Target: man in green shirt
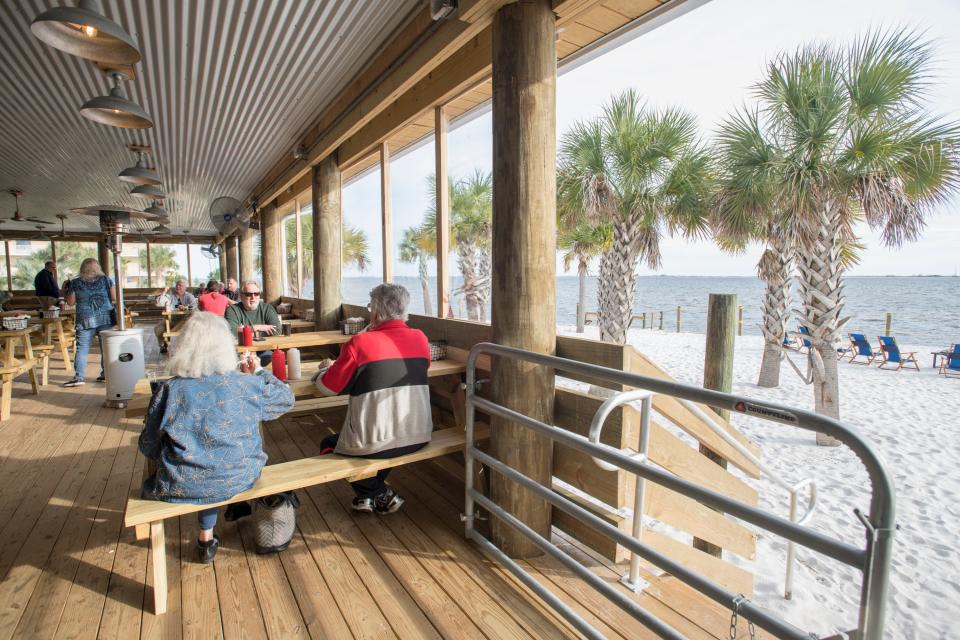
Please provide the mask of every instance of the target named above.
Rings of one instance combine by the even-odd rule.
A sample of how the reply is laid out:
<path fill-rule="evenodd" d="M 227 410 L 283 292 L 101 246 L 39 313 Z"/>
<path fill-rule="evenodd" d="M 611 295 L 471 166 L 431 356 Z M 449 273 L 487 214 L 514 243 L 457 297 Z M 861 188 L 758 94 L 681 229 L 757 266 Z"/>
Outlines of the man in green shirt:
<path fill-rule="evenodd" d="M 282 327 L 281 321 L 274 307 L 261 299 L 261 290 L 259 284 L 255 281 L 246 281 L 243 286 L 240 293 L 240 304 L 232 305 L 226 309 L 224 317 L 228 322 L 233 333 L 238 336 L 238 328 L 250 324 L 253 331 L 266 335 L 280 334 Z M 271 352 L 267 350 L 258 353 L 263 367 L 271 361 Z"/>

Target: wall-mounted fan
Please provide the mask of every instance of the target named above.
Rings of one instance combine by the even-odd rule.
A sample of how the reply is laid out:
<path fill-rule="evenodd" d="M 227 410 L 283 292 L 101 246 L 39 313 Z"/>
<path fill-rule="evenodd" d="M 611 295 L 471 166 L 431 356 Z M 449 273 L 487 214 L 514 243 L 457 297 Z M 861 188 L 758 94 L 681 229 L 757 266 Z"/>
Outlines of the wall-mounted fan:
<path fill-rule="evenodd" d="M 222 249 L 221 245 L 215 244 L 210 244 L 212 245 L 202 247 L 201 250 L 202 255 L 207 258 L 212 260 L 214 259 L 218 259 L 221 254 Z"/>

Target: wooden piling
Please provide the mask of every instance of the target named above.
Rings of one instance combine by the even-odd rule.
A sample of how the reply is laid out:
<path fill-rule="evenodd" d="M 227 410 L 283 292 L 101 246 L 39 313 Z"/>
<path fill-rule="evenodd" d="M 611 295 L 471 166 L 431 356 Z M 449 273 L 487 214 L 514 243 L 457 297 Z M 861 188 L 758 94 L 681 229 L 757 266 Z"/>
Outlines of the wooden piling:
<path fill-rule="evenodd" d="M 681 307 L 678 305 L 676 308 L 676 333 L 680 333 L 681 327 Z"/>
<path fill-rule="evenodd" d="M 737 335 L 742 337 L 743 323 L 743 306 L 739 305 L 737 309 L 737 315 L 738 313 L 737 322 Z"/>
<path fill-rule="evenodd" d="M 316 330 L 329 330 L 336 329 L 339 321 L 338 314 L 341 302 L 341 233 L 342 219 L 341 196 L 341 173 L 336 153 L 322 160 L 313 170 L 312 179 L 313 240 L 314 244 L 314 281 L 315 325 Z"/>
<path fill-rule="evenodd" d="M 225 244 L 227 271 L 226 270 L 225 280 L 231 278 L 239 282 L 240 278 L 238 251 L 238 238 L 235 234 L 225 238 Z"/>
<path fill-rule="evenodd" d="M 261 209 L 261 259 L 263 275 L 262 294 L 263 301 L 272 304 L 277 303 L 282 293 L 282 265 L 285 253 L 281 244 L 281 227 L 279 213 L 275 200 Z"/>
<path fill-rule="evenodd" d="M 734 350 L 738 311 L 736 294 L 710 294 L 708 302 L 706 344 L 704 366 L 704 388 L 727 392 L 732 390 Z M 720 557 L 722 548 L 695 537 L 692 546 L 714 556 Z M 724 468 L 727 468 L 727 461 L 701 444 L 700 452 Z M 729 411 L 718 407 L 711 407 L 724 419 L 729 419 Z"/>
<path fill-rule="evenodd" d="M 892 319 L 892 313 L 888 312 L 886 313 L 885 330 L 884 335 L 888 337 L 891 333 Z"/>
<path fill-rule="evenodd" d="M 493 133 L 493 202 L 492 253 L 496 258 L 492 276 L 492 329 L 494 342 L 552 355 L 556 347 L 556 233 L 555 158 L 556 42 L 555 19 L 550 0 L 525 0 L 499 8 L 493 22 L 493 95 L 492 99 Z M 492 372 L 492 397 L 497 403 L 552 425 L 554 383 L 552 370 L 508 359 L 495 359 Z M 492 418 L 491 451 L 495 457 L 546 487 L 552 485 L 552 440 L 501 418 Z M 491 476 L 491 498 L 548 540 L 551 532 L 551 505 L 546 501 L 496 473 Z M 521 534 L 494 518 L 491 527 L 493 541 L 511 557 L 539 556 L 540 550 Z"/>
<path fill-rule="evenodd" d="M 239 267 L 241 279 L 240 288 L 244 282 L 250 280 L 256 280 L 256 265 L 254 255 L 254 244 L 256 236 L 256 230 L 248 228 L 240 232 L 238 245 L 239 249 Z"/>

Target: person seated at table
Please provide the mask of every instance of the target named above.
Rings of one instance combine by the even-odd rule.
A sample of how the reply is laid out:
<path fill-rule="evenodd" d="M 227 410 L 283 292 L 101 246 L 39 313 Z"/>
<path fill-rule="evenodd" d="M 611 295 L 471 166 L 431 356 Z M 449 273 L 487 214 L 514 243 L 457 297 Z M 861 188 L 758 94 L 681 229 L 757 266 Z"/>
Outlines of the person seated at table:
<path fill-rule="evenodd" d="M 239 327 L 250 325 L 253 331 L 263 335 L 271 335 L 280 334 L 282 327 L 281 321 L 274 307 L 261 299 L 261 289 L 258 282 L 251 280 L 244 282 L 241 292 L 241 302 L 226 309 L 224 316 L 229 324 L 234 335 L 238 336 Z M 266 366 L 272 359 L 270 350 L 257 351 L 262 366 Z"/>
<path fill-rule="evenodd" d="M 260 421 L 280 417 L 294 405 L 294 396 L 289 387 L 265 370 L 257 368 L 255 359 L 244 355 L 239 364 L 232 335 L 224 319 L 209 312 L 194 313 L 186 322 L 177 349 L 168 362 L 171 379 L 160 384 L 150 401 L 143 431 L 139 438 L 139 449 L 147 458 L 156 461 L 156 471 L 143 481 L 143 498 L 177 503 L 208 504 L 225 501 L 254 485 L 267 459 L 262 444 Z M 198 557 L 203 564 L 213 561 L 220 541 L 213 531 L 217 518 L 216 507 L 199 511 Z"/>
<path fill-rule="evenodd" d="M 56 264 L 52 261 L 46 261 L 44 267 L 44 269 L 37 273 L 34 280 L 35 292 L 40 301 L 41 309 L 48 309 L 56 304 L 61 295 L 60 288 L 57 283 L 56 270 Z"/>
<path fill-rule="evenodd" d="M 323 395 L 349 394 L 346 418 L 340 433 L 321 441 L 321 448 L 338 454 L 370 458 L 391 458 L 414 452 L 429 443 L 433 430 L 427 374 L 430 361 L 429 343 L 422 331 L 408 327 L 406 309 L 410 299 L 408 291 L 400 285 L 380 284 L 371 291 L 369 329 L 354 336 L 342 348 L 336 361 L 324 360 L 313 382 Z M 355 493 L 352 506 L 357 512 L 388 514 L 399 509 L 405 501 L 385 483 L 389 469 L 378 472 L 375 477 L 351 483 Z"/>
<path fill-rule="evenodd" d="M 168 309 L 168 310 L 191 311 L 197 309 L 197 300 L 191 293 L 187 291 L 185 280 L 179 279 L 175 282 L 173 291 L 169 287 L 165 287 L 163 291 L 155 300 L 155 306 Z M 167 353 L 167 343 L 163 340 L 163 335 L 166 329 L 166 322 L 161 322 L 153 328 L 160 347 L 160 353 Z"/>
<path fill-rule="evenodd" d="M 240 297 L 238 289 L 238 284 L 235 278 L 230 277 L 226 281 L 225 285 L 222 290 L 221 293 L 231 301 L 231 303 L 238 303 Z"/>
<path fill-rule="evenodd" d="M 207 284 L 205 293 L 198 298 L 198 306 L 199 310 L 213 313 L 220 316 L 224 316 L 226 309 L 231 304 L 229 299 L 220 292 L 220 283 L 216 280 L 210 280 Z"/>
<path fill-rule="evenodd" d="M 105 275 L 96 259 L 88 258 L 81 263 L 79 276 L 70 282 L 66 296 L 66 304 L 76 305 L 75 329 L 76 333 L 76 344 L 74 370 L 74 377 L 62 385 L 68 387 L 83 386 L 89 350 L 94 336 L 98 337 L 101 332 L 112 328 L 114 324 L 114 308 L 115 292 L 113 281 Z M 104 381 L 103 360 L 101 356 L 101 371 L 98 381 Z"/>

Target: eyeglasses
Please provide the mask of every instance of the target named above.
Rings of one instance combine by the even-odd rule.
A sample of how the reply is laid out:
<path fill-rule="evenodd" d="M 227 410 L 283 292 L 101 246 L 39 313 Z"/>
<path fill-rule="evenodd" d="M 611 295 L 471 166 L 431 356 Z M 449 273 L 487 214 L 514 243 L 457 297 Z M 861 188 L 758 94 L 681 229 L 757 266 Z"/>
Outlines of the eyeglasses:
<path fill-rule="evenodd" d="M 260 292 L 243 292 L 242 295 L 248 297 L 255 297 L 260 295 Z"/>

